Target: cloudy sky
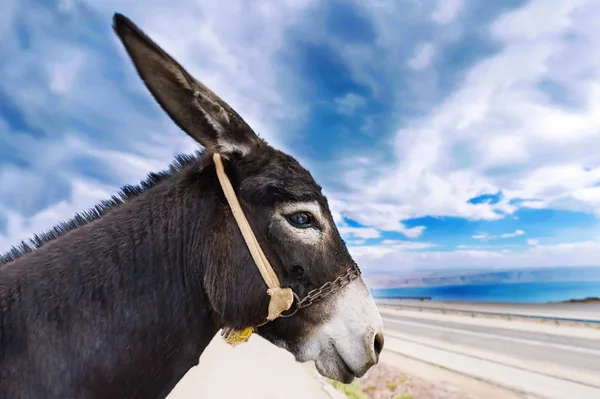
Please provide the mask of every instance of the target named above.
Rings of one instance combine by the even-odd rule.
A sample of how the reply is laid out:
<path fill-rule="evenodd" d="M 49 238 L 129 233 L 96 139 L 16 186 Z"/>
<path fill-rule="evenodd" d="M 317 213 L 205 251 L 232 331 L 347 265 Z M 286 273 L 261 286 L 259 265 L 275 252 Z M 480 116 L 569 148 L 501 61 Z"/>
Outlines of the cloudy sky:
<path fill-rule="evenodd" d="M 128 15 L 197 77 L 229 103 L 268 141 L 298 158 L 325 188 L 341 231 L 362 269 L 369 272 L 433 268 L 488 268 L 593 265 L 600 264 L 600 70 L 600 2 L 580 0 L 489 1 L 485 0 L 391 0 L 349 1 L 283 0 L 261 1 L 239 0 L 125 0 L 2 0 L 0 28 L 0 252 L 111 195 L 123 184 L 139 182 L 148 172 L 164 169 L 175 154 L 194 151 L 196 145 L 159 109 L 135 73 L 111 28 L 113 12 Z"/>

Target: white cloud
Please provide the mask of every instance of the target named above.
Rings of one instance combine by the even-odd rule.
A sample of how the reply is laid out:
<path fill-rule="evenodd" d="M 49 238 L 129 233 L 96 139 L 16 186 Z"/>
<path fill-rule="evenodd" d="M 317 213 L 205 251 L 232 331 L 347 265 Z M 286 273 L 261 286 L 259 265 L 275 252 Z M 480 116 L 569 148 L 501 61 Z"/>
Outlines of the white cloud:
<path fill-rule="evenodd" d="M 542 245 L 530 246 L 523 250 L 509 250 L 505 248 L 495 250 L 489 249 L 476 249 L 466 248 L 455 251 L 423 251 L 415 252 L 407 251 L 403 248 L 392 249 L 388 246 L 372 245 L 374 246 L 350 247 L 351 252 L 360 267 L 367 275 L 374 272 L 396 272 L 408 270 L 431 269 L 474 268 L 478 269 L 544 267 L 585 266 L 592 266 L 597 265 L 598 253 L 600 253 L 600 240 L 587 241 L 554 245 Z"/>
<path fill-rule="evenodd" d="M 365 239 L 378 238 L 381 231 L 397 231 L 413 239 L 422 236 L 425 226 L 408 227 L 400 221 L 423 216 L 452 216 L 495 221 L 518 209 L 508 201 L 515 198 L 534 198 L 517 206 L 581 210 L 600 214 L 600 163 L 600 55 L 594 42 L 599 33 L 600 6 L 590 1 L 537 0 L 491 24 L 492 38 L 504 46 L 500 52 L 477 63 L 461 81 L 457 91 L 419 120 L 406 121 L 390 143 L 396 160 L 388 165 L 363 154 L 348 161 L 348 172 L 338 179 L 353 190 L 348 193 L 336 192 L 329 195 L 335 221 L 350 239 L 353 253 L 370 267 L 400 267 L 582 264 L 593 261 L 594 242 L 547 248 L 536 242 L 529 251 L 504 253 L 484 248 L 461 247 L 457 252 L 410 252 L 431 248 L 435 244 L 397 241 L 365 246 Z M 137 182 L 148 171 L 162 169 L 176 152 L 188 152 L 195 146 L 155 108 L 150 116 L 141 112 L 121 115 L 121 110 L 133 109 L 101 76 L 106 56 L 90 47 L 47 35 L 41 27 L 31 32 L 31 49 L 17 53 L 19 63 L 5 63 L 0 69 L 5 78 L 0 86 L 33 126 L 47 133 L 54 109 L 68 108 L 74 120 L 62 121 L 68 128 L 64 138 L 53 143 L 13 133 L 11 143 L 37 162 L 33 170 L 57 171 L 73 181 L 73 194 L 27 219 L 2 203 L 0 210 L 9 216 L 8 236 L 0 236 L 0 252 L 19 239 L 49 227 L 115 192 L 117 186 L 101 186 L 83 178 L 76 168 L 66 168 L 70 159 L 79 156 L 96 159 L 114 167 L 114 175 L 119 184 Z M 312 1 L 284 1 L 245 7 L 243 1 L 197 3 L 190 0 L 168 3 L 150 0 L 141 8 L 130 2 L 96 0 L 86 3 L 105 21 L 108 32 L 113 10 L 127 14 L 214 91 L 223 97 L 264 137 L 283 150 L 287 150 L 279 140 L 278 120 L 305 112 L 303 104 L 282 99 L 273 57 L 283 47 L 286 30 Z M 76 137 L 90 137 L 89 131 L 71 128 L 76 121 L 88 121 L 90 126 L 103 126 L 114 119 L 116 128 L 105 133 L 127 145 L 111 149 Z M 7 36 L 14 31 L 14 14 L 29 12 L 19 1 L 7 1 L 0 16 L 0 39 L 16 48 L 15 40 Z M 454 21 L 463 8 L 463 1 L 440 1 L 431 18 L 442 25 Z M 433 41 L 424 44 L 412 61 L 415 68 L 430 66 L 439 44 Z M 571 105 L 556 104 L 539 85 L 548 80 L 564 88 Z M 129 93 L 153 101 L 130 66 L 124 84 Z M 357 95 L 350 93 L 338 100 L 339 111 L 351 112 L 365 105 Z M 499 203 L 469 204 L 468 199 L 502 190 L 504 197 Z M 349 67 L 377 93 L 377 85 L 354 63 Z M 111 39 L 125 66 L 130 64 L 114 34 Z M 367 227 L 352 230 L 342 223 L 345 216 Z M 62 13 L 77 12 L 72 1 L 61 2 Z M 30 9 L 34 19 L 45 18 L 38 7 Z M 466 159 L 457 159 L 455 149 L 462 148 Z M 369 52 L 357 51 L 352 55 L 368 58 Z M 394 40 L 391 29 L 381 40 Z M 36 76 L 47 76 L 45 82 L 31 79 Z M 51 86 L 55 95 L 42 91 Z M 475 239 L 490 238 L 479 233 Z"/>
<path fill-rule="evenodd" d="M 487 141 L 485 150 L 488 154 L 488 157 L 485 161 L 488 167 L 507 165 L 513 163 L 517 164 L 526 161 L 530 154 L 527 149 L 524 138 L 514 134 L 506 133 L 505 135 L 492 137 Z"/>
<path fill-rule="evenodd" d="M 75 5 L 74 2 L 74 0 L 59 0 L 59 4 L 58 2 L 59 8 L 62 12 L 63 11 L 67 12 L 72 11 Z"/>
<path fill-rule="evenodd" d="M 334 215 L 341 220 L 345 216 L 357 222 L 362 225 L 377 228 L 378 230 L 399 232 L 410 238 L 416 238 L 420 237 L 425 229 L 425 226 L 417 226 L 409 228 L 399 221 L 403 218 L 398 216 L 398 206 L 391 204 L 381 204 L 365 202 L 358 199 L 358 193 L 345 196 L 346 200 L 339 200 L 336 195 L 328 195 L 330 206 Z"/>
<path fill-rule="evenodd" d="M 338 195 L 342 200 L 338 211 L 349 219 L 361 218 L 361 224 L 381 229 L 402 229 L 401 220 L 426 216 L 445 216 L 466 218 L 470 220 L 497 220 L 513 213 L 520 207 L 565 209 L 600 214 L 600 190 L 596 185 L 600 180 L 600 81 L 600 55 L 595 44 L 600 28 L 596 21 L 600 14 L 600 3 L 589 1 L 534 0 L 516 11 L 505 14 L 490 25 L 491 35 L 503 46 L 499 52 L 476 63 L 468 72 L 459 88 L 430 113 L 420 119 L 404 124 L 395 137 L 395 162 L 384 166 L 359 165 L 348 170 L 344 180 L 351 193 Z M 501 191 L 504 197 L 495 204 L 486 203 L 472 204 L 468 200 L 483 194 L 493 194 Z M 565 94 L 556 96 L 545 87 L 543 82 L 552 82 L 563 90 Z M 510 201 L 517 199 L 529 199 L 518 204 Z"/>
<path fill-rule="evenodd" d="M 408 65 L 412 68 L 417 70 L 426 68 L 431 62 L 433 58 L 434 54 L 434 47 L 432 43 L 425 43 L 419 48 L 413 58 L 408 61 Z"/>
<path fill-rule="evenodd" d="M 462 244 L 457 246 L 457 249 L 462 250 L 484 250 L 493 249 L 493 246 L 489 245 L 466 245 Z"/>
<path fill-rule="evenodd" d="M 338 229 L 340 233 L 343 237 L 352 237 L 366 239 L 370 239 L 379 238 L 381 235 L 379 231 L 373 228 L 364 228 L 356 227 L 340 226 Z"/>
<path fill-rule="evenodd" d="M 7 129 L 0 137 L 0 145 L 17 148 L 22 158 L 29 159 L 32 165 L 29 173 L 44 179 L 28 189 L 38 196 L 43 195 L 45 185 L 62 178 L 71 188 L 71 193 L 29 217 L 25 217 L 10 204 L 0 202 L 0 212 L 8 217 L 7 234 L 0 233 L 0 253 L 22 239 L 49 228 L 115 193 L 120 184 L 135 184 L 149 172 L 163 170 L 176 153 L 193 151 L 197 146 L 166 117 L 155 103 L 150 110 L 140 107 L 139 99 L 154 102 L 133 69 L 123 48 L 111 29 L 112 14 L 117 11 L 127 15 L 205 84 L 222 97 L 263 137 L 285 152 L 277 123 L 302 111 L 302 107 L 282 99 L 272 59 L 282 46 L 286 29 L 312 1 L 283 1 L 273 4 L 266 2 L 247 8 L 245 1 L 209 2 L 200 5 L 196 1 L 186 0 L 168 3 L 150 0 L 141 7 L 133 3 L 110 0 L 95 0 L 76 6 L 69 0 L 62 0 L 58 8 L 62 19 L 69 18 L 74 22 L 55 30 L 57 16 L 41 6 L 27 2 L 8 1 L 0 17 L 0 36 L 6 44 L 2 49 L 11 55 L 0 67 L 3 78 L 0 87 L 30 126 L 45 133 L 35 138 Z M 107 167 L 116 184 L 104 186 L 84 175 L 73 163 L 77 159 L 94 160 Z M 35 20 L 27 25 L 30 45 L 24 50 L 15 36 L 15 20 Z M 115 65 L 114 52 L 119 55 L 125 76 L 125 82 L 107 80 L 106 67 Z M 92 33 L 87 21 L 75 14 L 84 7 L 94 21 L 103 21 L 104 27 Z M 87 126 L 106 129 L 101 135 L 89 130 Z M 11 187 L 3 185 L 4 193 L 19 187 L 18 181 Z M 2 168 L 0 178 L 8 178 L 8 168 Z M 0 125 L 7 126 L 5 122 L 0 114 Z M 125 86 L 128 96 L 122 95 Z"/>
<path fill-rule="evenodd" d="M 425 242 L 415 242 L 399 240 L 385 240 L 377 245 L 349 246 L 349 251 L 355 259 L 367 259 L 370 261 L 377 261 L 378 259 L 382 259 L 388 256 L 395 254 L 405 253 L 409 251 L 421 250 L 431 248 L 436 246 L 436 244 Z"/>
<path fill-rule="evenodd" d="M 433 20 L 441 24 L 445 24 L 453 20 L 460 12 L 463 8 L 464 4 L 464 0 L 438 0 L 436 9 L 431 16 Z"/>
<path fill-rule="evenodd" d="M 51 80 L 50 83 L 50 89 L 59 94 L 65 93 L 71 90 L 72 86 L 75 81 L 83 63 L 83 55 L 78 52 L 67 55 L 67 59 L 66 59 L 57 63 L 50 67 Z"/>
<path fill-rule="evenodd" d="M 194 0 L 181 0 L 167 4 L 158 0 L 144 1 L 144 8 L 135 3 L 125 3 L 114 0 L 94 0 L 93 3 L 98 12 L 109 17 L 116 10 L 128 16 L 199 79 L 227 102 L 263 137 L 278 148 L 286 149 L 279 135 L 286 132 L 274 131 L 274 127 L 281 118 L 293 116 L 301 107 L 297 104 L 291 104 L 289 98 L 283 101 L 280 87 L 274 77 L 278 75 L 273 58 L 284 44 L 286 29 L 294 23 L 301 12 L 313 4 L 314 0 L 286 0 L 275 3 L 263 2 L 249 7 L 247 0 L 233 0 L 226 3 L 214 2 L 198 2 Z M 145 88 L 136 83 L 139 90 L 148 95 Z M 130 70 L 131 79 L 140 79 Z M 124 61 L 128 57 L 121 51 Z"/>
<path fill-rule="evenodd" d="M 516 230 L 515 232 L 511 233 L 504 233 L 500 235 L 500 238 L 510 238 L 520 236 L 525 234 L 526 233 L 522 230 Z"/>
<path fill-rule="evenodd" d="M 513 232 L 509 233 L 503 233 L 499 235 L 495 236 L 493 235 L 489 235 L 485 233 L 481 234 L 472 235 L 472 238 L 478 240 L 482 240 L 487 241 L 485 240 L 503 239 L 516 237 L 521 236 L 525 234 L 525 230 L 518 229 Z"/>
<path fill-rule="evenodd" d="M 93 182 L 77 179 L 72 180 L 73 193 L 70 200 L 66 201 L 62 201 L 42 210 L 31 217 L 25 218 L 20 213 L 7 209 L 4 210 L 7 216 L 8 222 L 8 235 L 4 235 L 0 234 L 0 253 L 4 252 L 21 241 L 31 238 L 32 233 L 39 233 L 49 230 L 59 222 L 70 219 L 76 212 L 88 209 L 95 205 L 101 200 L 107 199 L 116 192 L 115 187 L 107 186 Z"/>
<path fill-rule="evenodd" d="M 528 239 L 527 242 L 528 245 L 534 245 L 534 246 L 539 244 L 539 240 L 535 239 Z"/>
<path fill-rule="evenodd" d="M 336 105 L 339 112 L 346 114 L 351 114 L 360 109 L 366 107 L 366 102 L 365 98 L 353 93 L 348 93 L 342 97 L 335 100 Z"/>
<path fill-rule="evenodd" d="M 587 187 L 574 190 L 573 196 L 578 200 L 588 204 L 595 209 L 600 210 L 600 186 L 593 187 Z"/>
<path fill-rule="evenodd" d="M 367 241 L 362 239 L 358 240 L 350 239 L 352 240 L 347 241 L 347 245 L 350 246 L 357 246 L 364 245 L 366 242 Z"/>

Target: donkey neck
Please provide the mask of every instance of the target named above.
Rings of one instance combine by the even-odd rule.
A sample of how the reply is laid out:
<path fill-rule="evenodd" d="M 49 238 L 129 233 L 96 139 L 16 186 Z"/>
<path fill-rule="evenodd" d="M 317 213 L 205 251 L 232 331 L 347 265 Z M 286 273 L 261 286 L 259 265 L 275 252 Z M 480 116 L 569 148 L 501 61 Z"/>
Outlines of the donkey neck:
<path fill-rule="evenodd" d="M 99 397 L 164 397 L 193 365 L 198 363 L 199 357 L 218 330 L 203 289 L 201 259 L 192 252 L 198 248 L 192 231 L 201 226 L 211 208 L 210 201 L 194 201 L 199 194 L 191 195 L 189 191 L 199 189 L 193 183 L 185 182 L 190 170 L 184 170 L 133 199 L 117 207 L 98 220 L 81 227 L 4 266 L 0 274 L 12 292 L 2 291 L 1 303 L 12 303 L 10 308 L 0 309 L 0 319 L 15 321 L 6 331 L 30 331 L 27 336 L 2 337 L 6 344 L 12 342 L 16 349 L 0 355 L 0 381 L 5 380 L 3 372 L 35 374 L 35 370 L 48 376 L 36 386 L 22 387 L 23 392 L 34 389 L 33 393 L 48 397 L 85 397 L 102 393 Z M 14 317 L 19 312 L 23 317 Z"/>

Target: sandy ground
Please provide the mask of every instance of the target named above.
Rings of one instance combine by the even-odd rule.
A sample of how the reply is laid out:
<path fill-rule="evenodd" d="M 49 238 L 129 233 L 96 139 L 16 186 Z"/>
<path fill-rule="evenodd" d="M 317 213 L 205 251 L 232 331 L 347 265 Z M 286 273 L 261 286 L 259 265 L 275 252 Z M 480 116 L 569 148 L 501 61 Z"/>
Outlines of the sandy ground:
<path fill-rule="evenodd" d="M 517 399 L 524 398 L 533 399 L 534 397 L 515 392 L 484 381 L 479 380 L 427 363 L 384 350 L 379 364 L 375 366 L 364 376 L 349 386 L 338 388 L 349 393 L 345 395 L 340 391 L 332 392 L 332 399 L 441 399 Z M 315 378 L 323 379 L 317 375 L 315 370 Z"/>
<path fill-rule="evenodd" d="M 440 367 L 396 354 L 389 351 L 383 353 L 381 363 L 371 370 L 360 382 L 368 398 L 379 399 L 395 399 L 404 394 L 406 398 L 423 399 L 514 399 L 527 397 L 522 395 L 486 382 L 465 376 Z"/>
<path fill-rule="evenodd" d="M 170 394 L 167 399 L 213 398 L 230 399 L 228 398 L 261 399 L 326 399 L 330 398 L 323 389 L 321 382 L 309 373 L 306 366 L 295 361 L 292 355 L 285 351 L 276 347 L 259 336 L 253 335 L 248 342 L 234 348 L 226 344 L 218 333 L 200 358 L 199 365 L 191 369 Z"/>

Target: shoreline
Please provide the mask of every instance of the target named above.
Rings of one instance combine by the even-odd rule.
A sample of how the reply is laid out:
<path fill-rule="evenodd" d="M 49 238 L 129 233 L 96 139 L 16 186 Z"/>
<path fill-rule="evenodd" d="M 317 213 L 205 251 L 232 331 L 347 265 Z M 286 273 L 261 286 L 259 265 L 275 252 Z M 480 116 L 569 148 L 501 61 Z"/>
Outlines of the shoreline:
<path fill-rule="evenodd" d="M 504 303 L 518 304 L 523 303 L 537 304 L 550 303 L 600 303 L 600 281 L 568 281 L 564 282 L 527 282 L 458 284 L 428 285 L 424 286 L 420 285 L 379 288 L 369 287 L 374 299 L 383 300 L 411 300 L 449 302 L 461 302 Z"/>
<path fill-rule="evenodd" d="M 576 299 L 578 298 L 561 301 L 556 303 L 600 303 L 600 297 L 586 297 L 588 298 Z M 556 302 L 547 302 L 550 303 L 554 303 Z"/>
<path fill-rule="evenodd" d="M 431 296 L 392 296 L 394 295 L 387 296 L 375 295 L 373 296 L 376 301 L 380 300 L 384 301 L 385 300 L 411 301 L 417 303 L 425 302 L 448 303 L 453 303 L 460 304 L 458 303 L 475 304 L 500 304 L 505 305 L 534 304 L 586 304 L 590 303 L 593 304 L 600 303 L 600 297 L 571 298 L 559 301 L 533 302 L 522 302 L 517 301 L 513 302 L 491 301 L 477 301 L 467 300 L 463 301 L 457 300 L 443 300 L 435 299 Z"/>
<path fill-rule="evenodd" d="M 418 300 L 402 298 L 386 297 L 374 297 L 375 302 L 380 303 L 388 303 L 410 305 L 417 305 L 420 307 L 425 307 L 442 305 L 446 305 L 454 307 L 458 306 L 473 307 L 478 308 L 485 307 L 492 308 L 505 307 L 525 309 L 541 309 L 563 309 L 567 310 L 598 309 L 600 312 L 600 298 L 571 299 L 557 302 L 514 302 L 500 301 L 446 300 L 426 299 L 428 300 Z"/>
<path fill-rule="evenodd" d="M 383 308 L 392 308 L 409 311 L 439 313 L 460 315 L 473 317 L 530 320 L 536 322 L 550 322 L 556 324 L 582 325 L 599 327 L 600 322 L 600 301 L 556 302 L 533 303 L 527 302 L 492 302 L 470 301 L 442 301 L 432 300 L 422 301 L 395 299 L 383 299 L 375 298 L 376 304 Z"/>

